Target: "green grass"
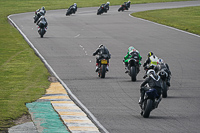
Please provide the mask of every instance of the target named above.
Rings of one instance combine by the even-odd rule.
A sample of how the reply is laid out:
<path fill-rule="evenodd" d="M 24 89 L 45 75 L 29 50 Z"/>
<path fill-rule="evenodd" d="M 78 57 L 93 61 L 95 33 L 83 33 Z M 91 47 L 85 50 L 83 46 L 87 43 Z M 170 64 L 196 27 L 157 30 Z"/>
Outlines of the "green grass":
<path fill-rule="evenodd" d="M 39 98 L 45 93 L 45 89 L 49 87 L 50 83 L 47 79 L 50 75 L 41 60 L 36 56 L 34 52 L 24 40 L 17 30 L 8 23 L 7 16 L 11 14 L 26 12 L 33 12 L 42 6 L 45 6 L 46 10 L 59 9 L 65 9 L 75 2 L 77 3 L 78 7 L 98 6 L 103 3 L 107 2 L 107 0 L 101 0 L 97 1 L 91 0 L 32 0 L 0 0 L 0 73 L 0 77 L 1 81 L 0 84 L 0 131 L 4 129 L 14 125 L 12 120 L 16 119 L 20 117 L 24 114 L 28 113 L 25 103 L 33 102 Z M 134 0 L 131 4 L 140 3 L 162 2 L 177 1 L 181 1 L 179 0 Z M 118 5 L 122 4 L 125 0 L 110 0 L 111 5 Z"/>
<path fill-rule="evenodd" d="M 197 7 L 188 7 L 172 9 L 167 9 L 157 10 L 147 11 L 135 13 L 132 14 L 133 16 L 145 19 L 158 23 L 166 25 L 180 29 L 186 31 L 196 34 L 200 35 L 200 6 L 195 6 Z"/>

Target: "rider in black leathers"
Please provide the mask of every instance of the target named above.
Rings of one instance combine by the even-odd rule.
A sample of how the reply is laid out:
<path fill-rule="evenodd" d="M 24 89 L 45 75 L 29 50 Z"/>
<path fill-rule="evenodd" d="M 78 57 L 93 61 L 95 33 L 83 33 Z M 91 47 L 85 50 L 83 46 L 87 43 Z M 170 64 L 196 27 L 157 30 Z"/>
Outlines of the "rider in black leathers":
<path fill-rule="evenodd" d="M 99 7 L 104 6 L 106 14 L 109 9 L 110 2 L 105 3 L 107 4 L 103 4 Z"/>
<path fill-rule="evenodd" d="M 70 9 L 71 8 L 74 14 L 75 14 L 75 13 L 77 10 L 77 4 L 75 3 L 68 8 Z"/>
<path fill-rule="evenodd" d="M 107 71 L 109 70 L 108 65 L 109 67 L 109 59 L 111 58 L 111 54 L 110 54 L 108 49 L 102 44 L 100 45 L 99 45 L 98 49 L 93 53 L 93 57 L 94 56 L 98 54 L 100 56 L 96 58 L 96 73 L 98 70 L 98 63 L 100 63 L 99 60 L 100 59 L 104 58 L 104 54 L 107 58 L 106 59 L 108 60 Z"/>
<path fill-rule="evenodd" d="M 44 16 L 41 16 L 37 22 L 36 24 L 41 28 L 43 24 L 46 29 L 48 24 L 47 21 Z"/>
<path fill-rule="evenodd" d="M 171 72 L 167 63 L 163 63 L 165 62 L 161 59 L 159 59 L 158 64 L 155 68 L 154 68 L 156 73 L 157 73 L 161 70 L 164 70 L 168 75 L 167 79 L 167 83 L 165 83 L 169 86 L 170 86 Z"/>
<path fill-rule="evenodd" d="M 141 96 L 139 100 L 139 104 L 141 105 L 143 103 L 144 99 L 145 92 L 149 90 L 149 89 L 150 88 L 153 88 L 157 90 L 158 96 L 157 98 L 159 98 L 162 92 L 162 81 L 159 75 L 157 75 L 153 69 L 151 69 L 147 71 L 147 76 L 148 76 L 145 80 L 141 85 L 141 89 L 140 90 Z M 150 86 L 148 88 L 144 86 L 147 84 Z"/>

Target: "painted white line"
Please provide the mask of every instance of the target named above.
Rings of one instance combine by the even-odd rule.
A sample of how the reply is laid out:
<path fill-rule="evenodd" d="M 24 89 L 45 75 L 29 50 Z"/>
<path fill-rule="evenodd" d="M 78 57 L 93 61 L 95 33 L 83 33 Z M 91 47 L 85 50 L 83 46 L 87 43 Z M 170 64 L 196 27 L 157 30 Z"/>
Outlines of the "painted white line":
<path fill-rule="evenodd" d="M 80 36 L 80 34 L 79 34 L 74 37 L 75 38 L 76 38 Z"/>

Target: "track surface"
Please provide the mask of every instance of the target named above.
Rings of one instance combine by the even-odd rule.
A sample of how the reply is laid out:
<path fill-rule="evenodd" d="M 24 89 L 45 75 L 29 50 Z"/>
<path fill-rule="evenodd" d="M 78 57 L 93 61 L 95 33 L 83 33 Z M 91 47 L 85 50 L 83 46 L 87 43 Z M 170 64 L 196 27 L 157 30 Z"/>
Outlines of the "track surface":
<path fill-rule="evenodd" d="M 77 98 L 88 108 L 97 119 L 109 132 L 116 133 L 146 132 L 150 133 L 159 132 L 190 132 L 195 133 L 199 132 L 200 116 L 200 75 L 200 58 L 200 37 L 196 36 L 160 25 L 129 16 L 132 12 L 155 9 L 180 7 L 200 5 L 200 1 L 195 1 L 191 2 L 181 2 L 163 3 L 145 4 L 131 5 L 130 11 L 121 12 L 117 12 L 118 6 L 111 6 L 107 14 L 96 16 L 97 7 L 87 8 L 79 8 L 77 14 L 67 17 L 65 16 L 66 10 L 61 10 L 47 11 L 46 16 L 49 24 L 47 32 L 44 36 L 44 38 L 40 38 L 32 18 L 34 13 L 25 13 L 11 16 L 11 18 L 25 34 L 51 66 L 57 74 L 66 84 Z M 147 52 L 152 51 L 159 57 L 163 58 L 169 65 L 172 72 L 171 88 L 168 93 L 169 97 L 162 100 L 158 108 L 152 111 L 150 118 L 146 119 L 140 116 L 140 108 L 138 104 L 139 95 L 139 87 L 143 80 L 142 78 L 144 73 L 142 68 L 137 78 L 137 82 L 132 82 L 129 76 L 123 72 L 125 72 L 122 61 L 130 44 L 139 50 L 143 58 L 143 64 L 147 56 Z M 110 62 L 110 70 L 106 75 L 105 79 L 98 78 L 95 72 L 95 58 L 91 55 L 101 43 L 107 47 L 112 55 Z"/>

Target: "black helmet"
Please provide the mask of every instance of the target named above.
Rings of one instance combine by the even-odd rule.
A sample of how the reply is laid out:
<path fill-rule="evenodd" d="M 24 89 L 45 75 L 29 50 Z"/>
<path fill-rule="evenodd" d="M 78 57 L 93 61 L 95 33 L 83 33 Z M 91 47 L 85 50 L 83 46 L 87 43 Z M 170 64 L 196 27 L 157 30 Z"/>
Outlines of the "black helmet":
<path fill-rule="evenodd" d="M 154 55 L 153 52 L 149 52 L 148 55 L 149 58 L 151 56 Z"/>

